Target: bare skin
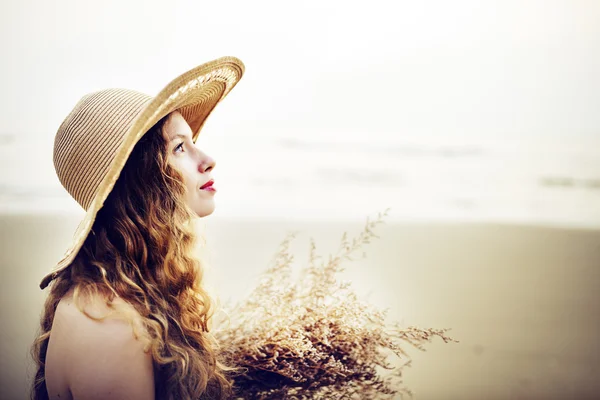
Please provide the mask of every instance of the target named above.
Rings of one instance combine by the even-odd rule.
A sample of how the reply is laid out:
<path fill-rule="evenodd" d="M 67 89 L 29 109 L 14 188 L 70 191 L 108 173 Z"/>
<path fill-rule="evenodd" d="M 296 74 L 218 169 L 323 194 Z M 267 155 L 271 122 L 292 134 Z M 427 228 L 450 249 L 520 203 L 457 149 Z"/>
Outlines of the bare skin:
<path fill-rule="evenodd" d="M 79 310 L 73 302 L 71 291 L 58 304 L 54 319 L 47 351 L 46 366 L 46 384 L 50 400 L 99 400 L 103 399 L 124 400 L 153 400 L 155 395 L 152 356 L 144 351 L 142 342 L 135 338 L 131 325 L 123 319 L 112 317 L 99 321 L 90 318 Z M 187 190 L 186 201 L 199 217 L 207 216 L 214 211 L 214 191 L 201 190 L 202 186 L 211 179 L 210 174 L 215 165 L 215 161 L 200 150 L 191 140 L 192 130 L 179 112 L 174 112 L 166 122 L 163 134 L 168 143 L 168 163 L 182 173 Z M 109 311 L 102 298 L 92 299 L 84 309 L 95 318 L 105 314 Z M 126 308 L 139 317 L 133 308 L 117 297 L 115 303 Z"/>
<path fill-rule="evenodd" d="M 144 352 L 142 342 L 134 337 L 131 325 L 126 320 L 109 317 L 102 321 L 96 321 L 83 314 L 73 302 L 72 293 L 68 293 L 59 303 L 53 323 L 52 332 L 48 347 L 46 363 L 46 384 L 50 399 L 83 399 L 87 400 L 106 399 L 154 399 L 154 382 L 152 356 Z M 99 297 L 85 307 L 86 311 L 96 318 L 110 311 Z M 116 303 L 127 306 L 122 300 L 116 299 Z"/>

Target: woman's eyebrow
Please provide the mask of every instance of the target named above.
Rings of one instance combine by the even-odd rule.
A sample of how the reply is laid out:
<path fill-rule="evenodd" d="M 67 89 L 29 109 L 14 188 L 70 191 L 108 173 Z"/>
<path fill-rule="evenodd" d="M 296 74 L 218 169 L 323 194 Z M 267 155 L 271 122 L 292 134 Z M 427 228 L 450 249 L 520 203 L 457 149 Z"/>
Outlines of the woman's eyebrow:
<path fill-rule="evenodd" d="M 170 141 L 172 141 L 178 138 L 190 138 L 190 135 L 180 134 L 178 134 L 170 138 Z"/>

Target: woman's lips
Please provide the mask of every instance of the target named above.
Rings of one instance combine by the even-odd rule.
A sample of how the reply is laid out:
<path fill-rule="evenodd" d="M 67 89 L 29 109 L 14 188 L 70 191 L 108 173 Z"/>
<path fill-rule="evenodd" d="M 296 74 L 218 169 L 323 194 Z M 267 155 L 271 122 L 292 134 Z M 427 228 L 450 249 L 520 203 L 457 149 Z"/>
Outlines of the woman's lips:
<path fill-rule="evenodd" d="M 214 182 L 214 180 L 210 179 L 212 180 L 210 180 L 200 187 L 201 190 L 214 191 L 216 191 L 213 186 Z"/>

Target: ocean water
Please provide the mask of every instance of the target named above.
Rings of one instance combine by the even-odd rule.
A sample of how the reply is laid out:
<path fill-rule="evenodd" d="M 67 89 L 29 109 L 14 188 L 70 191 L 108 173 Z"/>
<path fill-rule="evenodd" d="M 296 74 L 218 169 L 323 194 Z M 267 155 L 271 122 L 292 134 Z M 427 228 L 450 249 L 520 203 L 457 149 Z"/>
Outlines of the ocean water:
<path fill-rule="evenodd" d="M 411 137 L 391 135 L 385 137 L 353 136 L 332 139 L 330 135 L 313 135 L 291 137 L 207 135 L 203 140 L 203 149 L 218 161 L 214 173 L 218 215 L 230 217 L 273 217 L 311 219 L 364 219 L 388 208 L 392 219 L 474 221 L 594 227 L 600 227 L 600 139 L 567 137 L 490 139 L 479 137 Z M 52 139 L 21 138 L 5 135 L 0 137 L 0 212 L 84 213 L 58 182 L 52 163 Z"/>

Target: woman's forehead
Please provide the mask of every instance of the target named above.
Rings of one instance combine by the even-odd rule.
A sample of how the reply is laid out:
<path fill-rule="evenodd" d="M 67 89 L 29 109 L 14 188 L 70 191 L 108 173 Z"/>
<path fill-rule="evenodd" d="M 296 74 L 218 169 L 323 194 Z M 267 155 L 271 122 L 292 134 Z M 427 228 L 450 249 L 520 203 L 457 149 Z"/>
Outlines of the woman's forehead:
<path fill-rule="evenodd" d="M 173 111 L 168 117 L 164 125 L 163 130 L 163 135 L 166 140 L 170 141 L 181 136 L 179 135 L 191 136 L 192 133 L 191 128 L 187 122 L 183 117 L 178 111 Z"/>

